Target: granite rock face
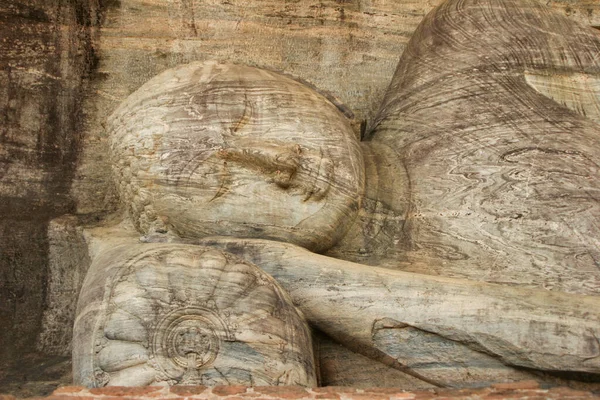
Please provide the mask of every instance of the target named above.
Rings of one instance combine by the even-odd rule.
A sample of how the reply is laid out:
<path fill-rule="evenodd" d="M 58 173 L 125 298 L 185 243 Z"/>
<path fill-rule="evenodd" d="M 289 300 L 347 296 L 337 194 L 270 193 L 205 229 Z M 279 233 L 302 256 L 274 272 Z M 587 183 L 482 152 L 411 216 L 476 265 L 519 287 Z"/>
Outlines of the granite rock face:
<path fill-rule="evenodd" d="M 436 386 L 465 387 L 505 380 L 521 380 L 534 370 L 584 372 L 597 375 L 600 371 L 599 347 L 596 338 L 600 331 L 600 297 L 548 291 L 406 272 L 363 265 L 316 254 L 292 245 L 268 240 L 225 238 L 200 240 L 198 244 L 233 252 L 259 265 L 279 282 L 313 325 L 350 349 Z M 518 367 L 526 367 L 530 370 L 523 371 Z"/>
<path fill-rule="evenodd" d="M 49 240 L 46 233 L 49 220 L 74 210 L 74 202 L 69 192 L 83 142 L 83 115 L 82 100 L 85 96 L 91 71 L 95 68 L 97 59 L 93 48 L 99 11 L 98 3 L 83 1 L 0 1 L 0 320 L 3 328 L 0 332 L 0 363 L 17 359 L 25 352 L 34 350 L 41 327 L 43 310 L 46 303 L 46 295 Z"/>
<path fill-rule="evenodd" d="M 85 225 L 117 207 L 116 194 L 111 181 L 108 138 L 104 126 L 106 119 L 122 101 L 158 72 L 182 63 L 212 59 L 233 61 L 283 70 L 310 81 L 340 98 L 357 115 L 353 125 L 357 135 L 361 122 L 371 123 L 400 56 L 416 26 L 439 1 L 331 1 L 294 3 L 277 1 L 243 2 L 130 0 L 112 1 L 21 0 L 0 3 L 0 122 L 0 320 L 5 328 L 0 333 L 0 363 L 20 360 L 23 353 L 37 348 L 46 353 L 63 354 L 70 349 L 70 327 L 75 299 L 86 265 L 72 266 L 87 256 L 78 247 L 79 227 L 70 226 L 62 233 L 60 222 L 48 227 L 48 221 L 67 212 L 76 212 Z M 452 260 L 464 244 L 455 235 L 449 248 L 427 243 L 428 228 L 417 218 L 411 218 L 417 245 L 425 245 L 416 253 L 396 257 L 385 265 L 405 270 L 593 294 L 597 282 L 590 247 L 589 223 L 581 222 L 567 228 L 557 219 L 561 212 L 536 222 L 548 221 L 538 247 L 557 248 L 562 236 L 555 231 L 581 233 L 581 251 L 570 255 L 558 250 L 566 265 L 564 272 L 551 267 L 547 278 L 540 271 L 559 260 L 535 260 L 524 269 L 507 262 L 517 258 L 535 259 L 518 251 L 498 258 L 505 263 Z M 374 144 L 394 154 L 377 136 L 370 146 L 362 146 L 365 158 L 381 175 L 379 189 L 368 188 L 366 202 L 380 219 L 370 218 L 371 211 L 359 215 L 375 239 L 366 241 L 359 235 L 331 254 L 382 266 L 382 251 L 371 252 L 370 243 L 381 249 L 387 234 L 403 243 L 403 224 L 385 224 L 386 219 L 404 220 L 406 201 L 393 191 L 394 181 L 383 178 L 389 166 L 381 156 L 383 150 L 371 151 Z M 540 119 L 582 113 L 592 121 L 597 110 L 593 95 L 598 82 L 586 70 L 560 74 L 523 70 L 520 92 L 546 99 L 548 107 Z M 540 2 L 583 24 L 599 27 L 600 4 L 592 0 L 544 0 Z M 534 173 L 525 182 L 551 187 L 553 176 L 566 170 L 539 172 L 541 165 L 558 154 L 536 151 L 514 154 L 508 161 L 518 166 L 535 161 Z M 499 220 L 507 233 L 525 218 L 517 212 Z M 504 22 L 484 19 L 475 40 L 495 35 L 482 29 L 486 25 L 503 28 Z M 481 57 L 474 67 L 496 54 L 494 45 L 477 50 Z M 448 232 L 455 232 L 448 215 L 427 216 L 431 221 L 448 223 Z M 439 117 L 438 107 L 435 114 L 423 111 L 417 120 L 427 123 Z M 586 163 L 580 153 L 562 154 L 579 165 Z M 577 171 L 568 171 L 567 185 L 578 185 Z M 458 170 L 466 180 L 481 179 L 467 169 Z M 527 216 L 518 231 L 527 233 L 533 221 Z M 525 243 L 515 236 L 500 246 Z M 508 199 L 516 205 L 530 200 Z M 458 116 L 479 113 L 463 110 Z M 480 242 L 468 247 L 481 250 Z M 460 225 L 470 224 L 460 215 Z M 460 25 L 469 20 L 450 20 Z M 516 176 L 513 186 L 524 180 Z M 565 25 L 562 19 L 552 29 Z M 452 58 L 443 65 L 452 66 Z M 405 254 L 401 245 L 398 254 Z"/>
<path fill-rule="evenodd" d="M 109 152 L 106 131 L 103 126 L 107 118 L 128 96 L 162 71 L 179 65 L 198 61 L 219 60 L 281 71 L 310 82 L 321 90 L 332 93 L 356 115 L 353 125 L 357 134 L 373 121 L 400 57 L 413 33 L 425 15 L 442 0 L 401 0 L 397 1 L 371 0 L 300 2 L 285 2 L 274 0 L 256 2 L 243 0 L 226 1 L 172 0 L 120 0 L 104 1 L 103 20 L 95 46 L 98 62 L 89 95 L 81 105 L 86 112 L 85 145 L 80 155 L 77 171 L 71 190 L 78 213 L 98 213 L 114 207 L 115 194 L 110 175 L 110 163 L 105 155 Z M 600 5 L 593 0 L 539 0 L 540 5 L 548 3 L 555 11 L 588 25 L 600 26 Z"/>
<path fill-rule="evenodd" d="M 355 219 L 364 187 L 364 176 L 362 154 L 348 120 L 329 100 L 301 83 L 270 71 L 244 66 L 208 62 L 189 64 L 166 71 L 149 81 L 127 99 L 110 118 L 108 124 L 113 165 L 120 198 L 140 233 L 169 232 L 180 237 L 228 236 L 265 238 L 294 243 L 313 250 L 326 250 L 341 238 Z"/>
<path fill-rule="evenodd" d="M 79 299 L 73 339 L 73 361 L 74 383 L 90 387 L 108 386 L 142 386 L 151 384 L 186 385 L 317 385 L 310 333 L 305 321 L 273 279 L 257 267 L 232 255 L 212 249 L 189 245 L 139 244 L 119 246 L 96 256 L 90 268 Z"/>
<path fill-rule="evenodd" d="M 371 132 L 372 142 L 386 145 L 396 152 L 411 188 L 403 218 L 402 242 L 398 248 L 400 263 L 409 271 L 598 296 L 600 289 L 600 208 L 599 193 L 600 137 L 598 87 L 600 76 L 600 33 L 579 25 L 533 1 L 488 1 L 448 1 L 427 16 L 416 32 L 403 55 Z"/>

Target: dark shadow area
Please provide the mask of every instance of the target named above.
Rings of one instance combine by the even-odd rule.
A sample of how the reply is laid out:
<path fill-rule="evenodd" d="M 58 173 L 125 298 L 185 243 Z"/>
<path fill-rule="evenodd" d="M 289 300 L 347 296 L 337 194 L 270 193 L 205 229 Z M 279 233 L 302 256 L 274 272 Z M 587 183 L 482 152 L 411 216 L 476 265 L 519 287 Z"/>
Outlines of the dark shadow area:
<path fill-rule="evenodd" d="M 41 374 L 49 364 L 38 356 L 22 356 L 36 350 L 36 341 L 41 328 L 42 315 L 46 305 L 46 290 L 48 275 L 48 222 L 57 216 L 74 211 L 75 206 L 69 192 L 81 149 L 84 116 L 82 106 L 87 94 L 87 83 L 97 63 L 94 44 L 99 12 L 97 0 L 13 1 L 10 7 L 0 7 L 0 94 L 0 326 L 0 365 L 12 373 L 2 373 L 2 381 L 6 383 L 6 376 L 18 377 L 20 372 L 28 370 L 35 376 Z"/>
<path fill-rule="evenodd" d="M 9 394 L 19 398 L 39 396 L 46 396 L 52 393 L 52 391 L 58 387 L 72 384 L 72 380 L 71 361 L 69 357 L 51 356 L 47 356 L 36 353 L 23 355 L 18 359 L 0 365 L 0 393 L 5 394 Z"/>
<path fill-rule="evenodd" d="M 571 388 L 577 390 L 583 390 L 590 391 L 595 394 L 600 394 L 600 374 L 582 372 L 564 371 L 543 371 L 521 367 L 518 369 L 529 372 L 539 377 L 540 386 L 543 388 L 548 388 L 562 386 Z"/>

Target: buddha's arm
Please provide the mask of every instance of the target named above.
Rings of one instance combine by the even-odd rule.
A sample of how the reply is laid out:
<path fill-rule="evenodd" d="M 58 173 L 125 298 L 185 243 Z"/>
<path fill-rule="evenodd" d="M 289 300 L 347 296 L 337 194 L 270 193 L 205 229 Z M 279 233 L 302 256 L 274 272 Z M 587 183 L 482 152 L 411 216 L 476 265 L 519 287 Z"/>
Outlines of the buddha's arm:
<path fill-rule="evenodd" d="M 474 349 L 495 355 L 508 364 L 546 370 L 564 370 L 600 373 L 600 297 L 578 295 L 505 286 L 395 271 L 371 267 L 318 255 L 292 245 L 264 240 L 236 239 L 219 238 L 198 243 L 223 249 L 252 261 L 276 278 L 291 295 L 295 303 L 315 326 L 352 349 L 383 361 L 389 352 L 373 340 L 376 330 L 381 328 L 400 329 L 411 327 L 462 343 Z"/>

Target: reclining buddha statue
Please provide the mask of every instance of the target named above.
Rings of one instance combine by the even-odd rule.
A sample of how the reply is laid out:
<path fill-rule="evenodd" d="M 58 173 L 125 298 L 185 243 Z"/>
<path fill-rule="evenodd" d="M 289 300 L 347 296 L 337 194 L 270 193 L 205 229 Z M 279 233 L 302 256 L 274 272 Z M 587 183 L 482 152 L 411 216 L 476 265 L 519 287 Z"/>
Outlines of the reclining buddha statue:
<path fill-rule="evenodd" d="M 351 350 L 435 386 L 468 386 L 542 376 L 538 371 L 600 374 L 600 35 L 551 12 L 533 0 L 448 0 L 425 17 L 403 54 L 379 112 L 360 142 L 351 125 L 347 110 L 332 98 L 297 80 L 269 70 L 218 62 L 191 63 L 163 72 L 127 98 L 111 117 L 108 125 L 115 178 L 123 207 L 137 233 L 130 240 L 110 241 L 95 256 L 79 300 L 73 352 L 75 381 L 89 386 L 215 383 L 316 385 L 317 379 L 308 324 Z"/>

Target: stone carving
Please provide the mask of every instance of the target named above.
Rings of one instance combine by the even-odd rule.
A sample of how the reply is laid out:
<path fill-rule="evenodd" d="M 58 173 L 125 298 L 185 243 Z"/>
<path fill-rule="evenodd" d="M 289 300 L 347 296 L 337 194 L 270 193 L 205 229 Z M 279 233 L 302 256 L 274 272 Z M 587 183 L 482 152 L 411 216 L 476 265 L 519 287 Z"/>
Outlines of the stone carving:
<path fill-rule="evenodd" d="M 296 246 L 272 241 L 252 239 L 220 238 L 200 240 L 196 243 L 241 254 L 247 259 L 258 263 L 285 288 L 305 315 L 316 327 L 353 350 L 439 386 L 465 386 L 489 383 L 499 379 L 522 379 L 528 375 L 510 369 L 510 365 L 550 371 L 576 371 L 596 373 L 600 371 L 600 346 L 597 339 L 600 335 L 600 297 L 588 296 L 483 283 L 468 280 L 418 274 L 363 265 L 315 254 Z M 439 364 L 411 362 L 416 357 L 423 361 L 432 359 L 431 350 L 442 351 Z M 478 373 L 465 374 L 464 367 Z M 442 359 L 457 363 L 443 365 Z"/>
<path fill-rule="evenodd" d="M 310 335 L 304 320 L 275 281 L 255 266 L 229 254 L 197 246 L 181 245 L 157 245 L 129 244 L 100 253 L 91 266 L 80 297 L 74 332 L 74 378 L 76 383 L 91 386 L 120 385 L 177 384 L 316 385 Z"/>
<path fill-rule="evenodd" d="M 175 310 L 168 314 L 159 322 L 152 340 L 152 347 L 158 368 L 173 380 L 181 376 L 181 369 L 185 370 L 182 382 L 200 381 L 197 371 L 202 368 L 207 368 L 213 363 L 219 352 L 221 339 L 217 332 L 217 328 L 211 320 L 219 320 L 218 316 L 210 311 L 200 308 L 185 307 Z M 231 336 L 229 340 L 235 339 Z"/>
<path fill-rule="evenodd" d="M 428 15 L 417 30 L 403 55 L 371 132 L 372 142 L 392 148 L 403 162 L 397 168 L 410 184 L 403 216 L 403 241 L 394 248 L 403 266 L 412 271 L 591 295 L 600 294 L 600 203 L 599 199 L 600 129 L 598 123 L 600 68 L 600 36 L 597 31 L 578 25 L 534 1 L 522 0 L 452 1 L 445 3 Z"/>
<path fill-rule="evenodd" d="M 112 116 L 109 125 L 114 169 L 121 199 L 146 244 L 124 246 L 123 251 L 143 252 L 149 246 L 160 246 L 167 258 L 200 245 L 235 254 L 260 266 L 285 288 L 312 324 L 349 348 L 437 386 L 457 386 L 524 376 L 512 366 L 543 370 L 600 373 L 600 323 L 598 219 L 597 178 L 600 151 L 595 98 L 598 89 L 600 38 L 530 1 L 450 0 L 432 12 L 418 29 L 402 59 L 367 142 L 358 143 L 345 117 L 324 97 L 292 79 L 261 69 L 213 62 L 188 64 L 162 73 L 129 97 Z M 230 333 L 239 338 L 223 308 L 181 301 L 174 294 L 154 316 L 156 335 L 141 327 L 130 329 L 153 349 L 153 357 L 142 355 L 135 367 L 120 360 L 102 336 L 98 338 L 94 365 L 77 367 L 100 384 L 147 384 L 155 381 L 205 383 L 227 344 Z M 434 366 L 436 351 L 448 352 L 438 359 L 460 362 L 461 368 Z M 103 272 L 112 261 L 105 253 L 91 270 Z M 105 279 L 88 278 L 87 289 L 101 288 Z M 83 290 L 80 308 L 95 302 Z M 114 301 L 107 302 L 111 317 L 118 314 Z M 128 368 L 138 368 L 122 380 L 119 372 Z M 587 94 L 580 98 L 570 96 L 574 89 Z M 281 382 L 264 372 L 268 384 Z M 81 342 L 82 353 L 95 346 Z M 111 332 L 105 322 L 97 332 Z M 505 283 L 522 287 L 494 285 L 486 282 Z M 418 365 L 419 356 L 431 365 Z M 311 382 L 306 371 L 302 383 Z M 369 267 L 356 261 L 388 268 Z M 418 345 L 429 346 L 419 354 Z"/>
<path fill-rule="evenodd" d="M 200 237 L 210 235 L 269 238 L 294 243 L 313 250 L 323 250 L 332 246 L 344 233 L 356 214 L 364 183 L 362 155 L 349 122 L 329 100 L 301 83 L 273 72 L 245 66 L 209 62 L 185 65 L 164 72 L 145 84 L 122 104 L 110 119 L 112 157 L 121 199 L 129 209 L 134 222 L 141 232 L 168 231 L 183 237 Z M 248 197 L 262 206 L 248 208 Z"/>

